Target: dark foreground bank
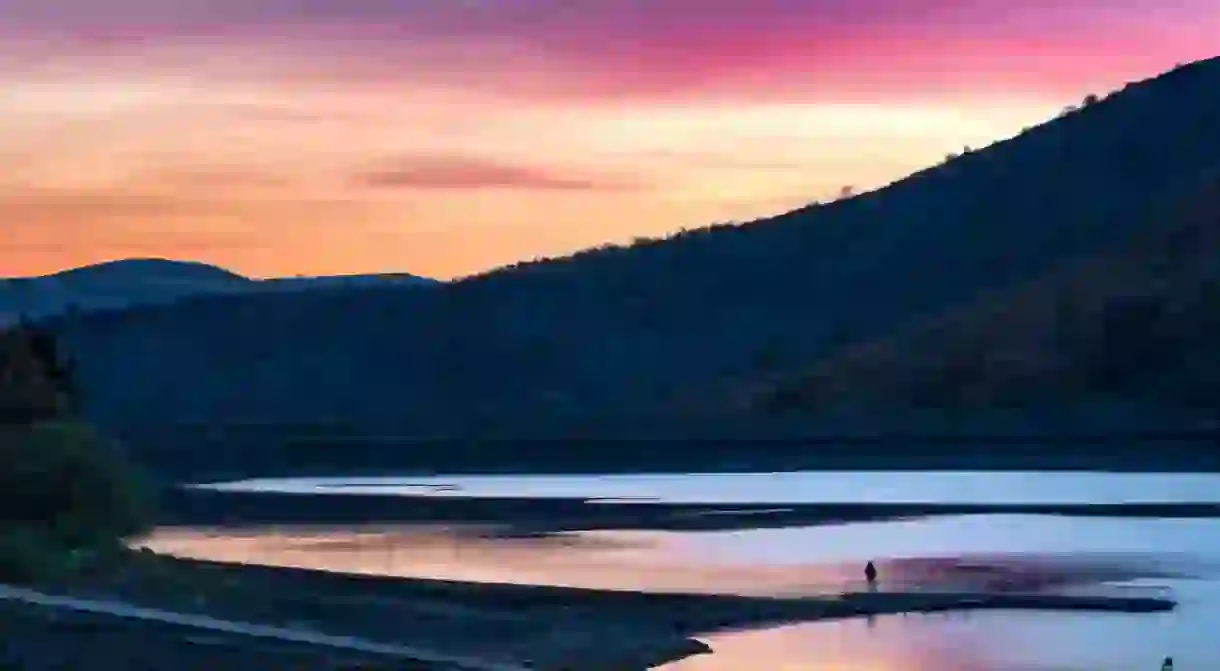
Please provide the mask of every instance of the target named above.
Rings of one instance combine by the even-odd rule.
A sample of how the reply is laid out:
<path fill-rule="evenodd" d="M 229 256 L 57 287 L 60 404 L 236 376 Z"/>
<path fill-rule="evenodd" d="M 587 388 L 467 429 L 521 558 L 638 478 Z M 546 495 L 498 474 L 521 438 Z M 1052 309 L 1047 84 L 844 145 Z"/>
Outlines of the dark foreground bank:
<path fill-rule="evenodd" d="M 269 668 L 318 669 L 400 669 L 492 671 L 517 668 L 583 671 L 644 669 L 710 650 L 694 637 L 730 630 L 786 623 L 895 613 L 987 608 L 1151 612 L 1173 609 L 1175 603 L 1164 597 L 989 593 L 865 593 L 839 597 L 773 598 L 648 593 L 355 576 L 287 568 L 239 566 L 171 559 L 144 554 L 139 567 L 102 580 L 82 580 L 54 588 L 80 598 L 116 600 L 176 612 L 382 642 L 475 660 L 468 666 L 454 665 L 180 627 L 154 621 L 137 621 L 0 600 L 0 618 L 9 668 L 37 671 L 53 669 L 216 669 L 259 671 Z"/>
<path fill-rule="evenodd" d="M 324 669 L 368 670 L 403 668 L 377 656 L 351 651 L 320 649 L 314 646 L 197 631 L 174 626 L 87 613 L 74 613 L 24 604 L 0 603 L 0 624 L 3 628 L 3 638 L 0 642 L 0 669 L 7 671 L 214 671 L 221 669 L 232 671 L 252 671 Z"/>

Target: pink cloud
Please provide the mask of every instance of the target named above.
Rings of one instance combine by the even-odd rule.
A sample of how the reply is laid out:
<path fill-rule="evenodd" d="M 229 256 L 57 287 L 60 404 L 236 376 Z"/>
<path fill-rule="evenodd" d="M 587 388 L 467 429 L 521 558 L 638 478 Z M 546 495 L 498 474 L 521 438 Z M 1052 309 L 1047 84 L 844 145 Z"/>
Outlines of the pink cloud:
<path fill-rule="evenodd" d="M 592 191 L 622 188 L 626 184 L 620 180 L 564 175 L 554 170 L 514 164 L 487 159 L 455 156 L 414 156 L 358 174 L 355 179 L 360 185 L 377 188 L 424 190 L 509 189 L 531 191 Z"/>

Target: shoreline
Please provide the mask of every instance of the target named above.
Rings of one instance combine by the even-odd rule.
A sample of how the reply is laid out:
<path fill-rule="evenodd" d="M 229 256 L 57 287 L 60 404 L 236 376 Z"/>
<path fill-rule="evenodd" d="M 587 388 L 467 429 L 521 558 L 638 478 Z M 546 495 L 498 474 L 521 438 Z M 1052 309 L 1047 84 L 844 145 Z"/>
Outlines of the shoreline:
<path fill-rule="evenodd" d="M 229 564 L 137 554 L 141 568 L 108 583 L 88 582 L 58 588 L 78 598 L 115 600 L 200 617 L 253 623 L 429 650 L 444 655 L 551 671 L 565 669 L 638 671 L 712 650 L 697 637 L 727 631 L 856 617 L 987 608 L 1143 613 L 1173 610 L 1175 601 L 1163 597 L 1097 596 L 979 592 L 951 593 L 880 592 L 808 597 L 758 597 L 640 592 L 489 583 L 475 583 L 332 573 L 305 569 Z M 336 650 L 311 649 L 309 645 L 259 642 L 233 633 L 191 632 L 159 622 L 108 621 L 103 614 L 60 613 L 43 624 L 59 632 L 36 634 L 29 621 L 37 606 L 17 610 L 6 600 L 0 612 L 8 625 L 15 619 L 30 632 L 25 640 L 60 645 L 83 632 L 93 637 L 95 646 L 108 635 L 124 640 L 161 640 L 164 654 L 180 658 L 144 668 L 205 668 L 182 662 L 181 655 L 229 655 L 226 669 L 254 671 L 253 658 L 265 665 L 273 652 L 305 662 L 305 669 L 335 668 Z M 369 669 L 396 668 L 383 656 L 347 652 Z M 454 671 L 458 666 L 424 662 L 418 668 L 434 671 Z M 166 645 L 179 644 L 171 654 Z"/>

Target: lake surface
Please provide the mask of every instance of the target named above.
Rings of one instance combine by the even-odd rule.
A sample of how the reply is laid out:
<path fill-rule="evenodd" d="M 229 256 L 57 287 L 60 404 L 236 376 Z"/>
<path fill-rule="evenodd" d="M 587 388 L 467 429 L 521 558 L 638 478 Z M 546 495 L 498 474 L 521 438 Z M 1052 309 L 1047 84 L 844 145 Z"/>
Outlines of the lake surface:
<path fill-rule="evenodd" d="M 860 567 L 868 559 L 880 560 L 883 586 L 910 583 L 927 587 L 929 576 L 917 570 L 923 560 L 965 556 L 1001 561 L 1030 561 L 1057 568 L 1084 563 L 1128 567 L 1111 575 L 1113 581 L 1146 589 L 1171 589 L 1182 604 L 1176 612 L 1150 615 L 985 613 L 887 617 L 803 625 L 708 637 L 715 654 L 667 665 L 666 671 L 794 670 L 917 671 L 1156 671 L 1163 656 L 1174 655 L 1178 669 L 1220 669 L 1220 650 L 1212 633 L 1220 623 L 1220 519 L 1121 519 L 1010 515 L 977 515 L 797 528 L 701 532 L 604 531 L 537 538 L 485 538 L 459 528 L 418 527 L 294 530 L 281 529 L 239 535 L 198 530 L 165 531 L 148 540 L 155 549 L 194 556 L 415 576 L 614 588 L 773 594 L 813 593 L 858 588 Z M 977 503 L 1220 502 L 1220 476 L 1185 474 L 819 472 L 815 473 L 578 476 L 303 479 L 233 483 L 222 488 L 341 495 L 396 492 L 432 496 L 528 496 L 697 503 L 908 502 Z"/>
<path fill-rule="evenodd" d="M 845 503 L 868 502 L 989 503 L 1027 503 L 1220 502 L 1220 474 L 1163 474 L 1056 472 L 945 472 L 821 471 L 813 472 L 768 473 L 620 474 L 608 475 L 462 476 L 256 479 L 199 486 L 225 491 L 265 491 L 341 495 L 394 493 L 443 497 L 500 497 L 575 498 L 673 503 Z"/>

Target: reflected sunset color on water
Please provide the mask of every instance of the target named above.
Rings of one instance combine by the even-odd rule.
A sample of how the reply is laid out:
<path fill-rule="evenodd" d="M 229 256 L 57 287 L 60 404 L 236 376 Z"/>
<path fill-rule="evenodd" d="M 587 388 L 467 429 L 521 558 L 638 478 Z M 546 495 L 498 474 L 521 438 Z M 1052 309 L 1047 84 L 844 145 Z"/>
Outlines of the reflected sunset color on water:
<path fill-rule="evenodd" d="M 492 526 L 437 526 L 287 527 L 244 530 L 175 528 L 159 530 L 143 542 L 157 551 L 200 558 L 413 577 L 665 592 L 723 593 L 756 596 L 828 595 L 864 589 L 863 562 L 874 559 L 881 573 L 881 590 L 1107 590 L 1173 596 L 1180 606 L 1167 614 L 1108 615 L 994 611 L 847 619 L 703 636 L 715 653 L 671 663 L 663 671 L 809 671 L 1141 671 L 1158 668 L 1162 657 L 1172 654 L 1181 669 L 1220 669 L 1220 653 L 1209 632 L 1220 619 L 1220 519 L 1113 518 L 1042 515 L 959 515 L 805 527 L 703 531 L 598 531 L 514 536 Z M 990 492 L 986 499 L 1092 501 L 1095 490 L 1104 501 L 1202 501 L 1210 476 L 1119 476 L 1012 474 L 962 476 L 867 474 L 762 475 L 606 480 L 573 476 L 557 482 L 526 479 L 517 491 L 540 487 L 545 493 L 648 496 L 658 499 L 761 501 L 778 494 L 790 501 L 822 492 L 838 500 L 853 500 L 850 478 L 860 476 L 856 499 L 874 496 L 891 500 L 962 497 L 971 492 Z M 969 488 L 939 488 L 946 480 L 967 483 Z M 513 487 L 510 477 L 492 482 L 497 489 Z"/>

